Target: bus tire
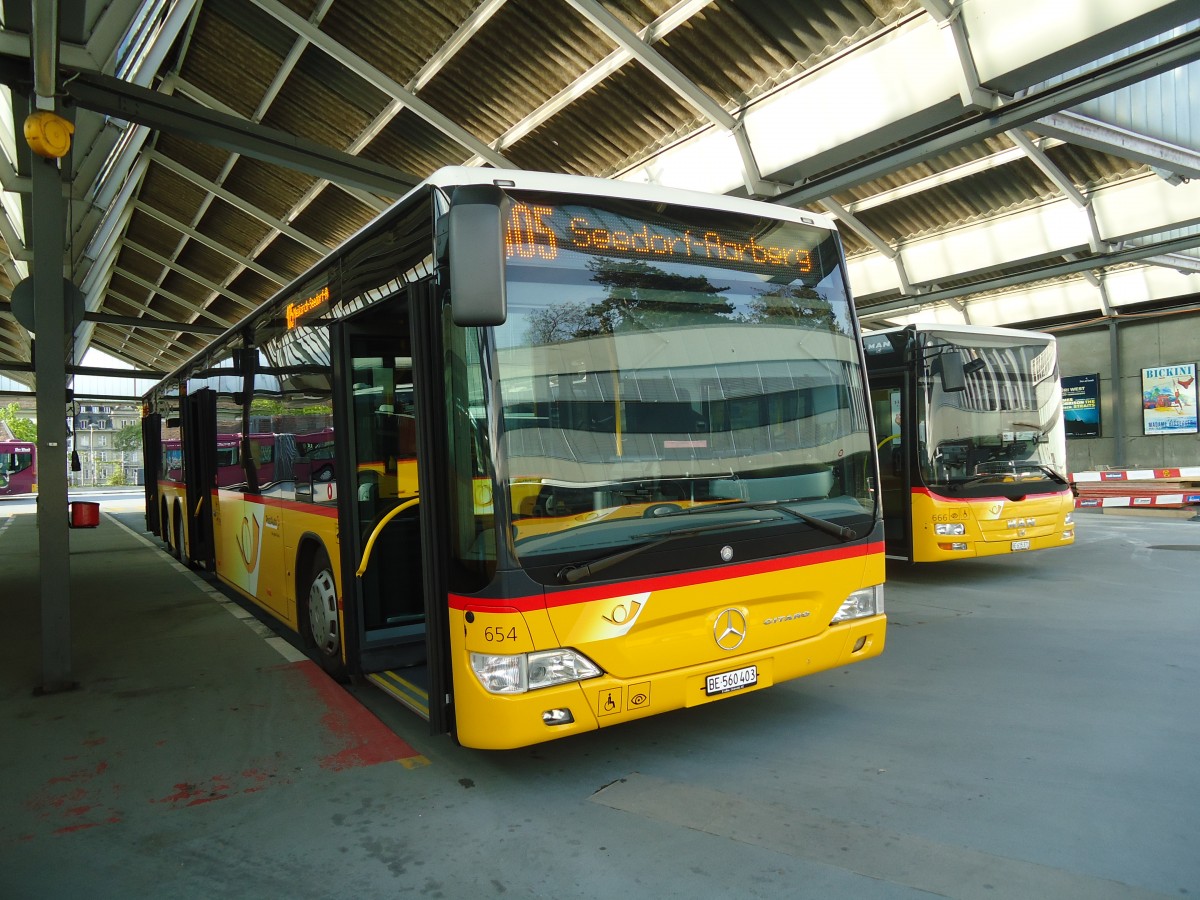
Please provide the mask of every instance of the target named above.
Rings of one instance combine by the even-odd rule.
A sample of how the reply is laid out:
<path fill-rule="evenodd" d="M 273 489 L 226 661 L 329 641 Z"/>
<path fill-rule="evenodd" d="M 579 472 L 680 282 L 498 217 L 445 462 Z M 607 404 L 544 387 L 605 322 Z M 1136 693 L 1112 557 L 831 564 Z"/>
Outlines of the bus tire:
<path fill-rule="evenodd" d="M 323 547 L 319 547 L 313 555 L 306 584 L 307 588 L 302 597 L 304 612 L 305 642 L 313 648 L 323 669 L 334 677 L 343 678 L 346 672 L 342 657 L 341 638 L 336 588 L 336 584 L 328 555 Z"/>
<path fill-rule="evenodd" d="M 181 511 L 177 506 L 172 517 L 172 528 L 171 549 L 172 553 L 177 560 L 182 560 L 183 556 L 182 546 L 183 542 L 183 531 Z"/>

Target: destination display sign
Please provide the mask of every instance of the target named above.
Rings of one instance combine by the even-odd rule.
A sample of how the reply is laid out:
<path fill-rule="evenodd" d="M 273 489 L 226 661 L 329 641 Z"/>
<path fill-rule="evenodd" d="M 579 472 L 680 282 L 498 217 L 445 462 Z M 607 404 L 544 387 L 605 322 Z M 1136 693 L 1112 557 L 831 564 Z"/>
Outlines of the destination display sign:
<path fill-rule="evenodd" d="M 567 251 L 669 262 L 675 264 L 688 262 L 754 271 L 794 278 L 813 274 L 817 262 L 813 248 L 827 234 L 797 224 L 750 218 L 744 220 L 757 226 L 752 230 L 738 230 L 728 224 L 738 219 L 728 216 L 724 225 L 693 227 L 684 222 L 646 218 L 631 220 L 629 215 L 577 204 L 558 205 L 529 202 L 513 202 L 504 231 L 506 258 L 515 261 L 552 263 Z"/>

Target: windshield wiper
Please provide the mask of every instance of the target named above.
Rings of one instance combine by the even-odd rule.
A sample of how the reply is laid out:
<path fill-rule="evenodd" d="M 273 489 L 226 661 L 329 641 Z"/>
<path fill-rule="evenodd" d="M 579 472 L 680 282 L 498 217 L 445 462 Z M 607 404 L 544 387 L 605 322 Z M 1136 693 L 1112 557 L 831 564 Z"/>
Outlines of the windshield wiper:
<path fill-rule="evenodd" d="M 638 538 L 651 538 L 641 543 L 622 551 L 586 563 L 566 566 L 558 572 L 559 580 L 573 584 L 643 552 L 650 550 L 677 539 L 717 530 L 745 527 L 765 523 L 765 518 L 732 523 L 718 523 L 675 530 L 658 536 L 644 535 L 634 535 Z"/>
<path fill-rule="evenodd" d="M 846 541 L 857 538 L 857 533 L 851 528 L 792 509 L 787 504 L 823 499 L 818 497 L 809 498 L 776 499 L 757 501 L 744 501 L 732 503 L 719 503 L 680 510 L 668 515 L 690 515 L 702 513 L 741 509 L 767 510 L 776 509 L 794 517 L 817 529 Z"/>
<path fill-rule="evenodd" d="M 1069 483 L 1065 477 L 1050 467 L 1043 465 L 1038 465 L 1038 468 L 1042 471 L 1052 480 L 1058 483 L 1065 485 Z"/>
<path fill-rule="evenodd" d="M 978 483 L 988 479 L 1000 478 L 1018 475 L 1020 470 L 1015 469 L 980 474 L 958 482 L 948 482 L 945 486 L 951 490 L 957 490 L 963 487 Z M 1035 468 L 1043 473 L 1051 480 L 1061 484 L 1068 484 L 1067 479 L 1048 466 L 1030 463 L 1029 468 Z"/>

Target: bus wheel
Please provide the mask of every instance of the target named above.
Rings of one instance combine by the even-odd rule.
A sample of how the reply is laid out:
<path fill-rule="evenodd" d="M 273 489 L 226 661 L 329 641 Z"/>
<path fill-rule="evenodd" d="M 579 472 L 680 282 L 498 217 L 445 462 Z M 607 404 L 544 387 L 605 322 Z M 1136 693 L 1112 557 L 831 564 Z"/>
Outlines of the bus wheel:
<path fill-rule="evenodd" d="M 315 645 L 322 667 L 331 674 L 340 675 L 345 671 L 341 661 L 341 645 L 338 615 L 336 586 L 327 552 L 322 548 L 317 551 L 312 561 L 308 583 L 307 602 L 308 638 Z"/>
<path fill-rule="evenodd" d="M 183 556 L 182 545 L 182 524 L 180 514 L 180 510 L 176 508 L 175 513 L 172 517 L 172 552 L 176 559 L 182 560 Z"/>

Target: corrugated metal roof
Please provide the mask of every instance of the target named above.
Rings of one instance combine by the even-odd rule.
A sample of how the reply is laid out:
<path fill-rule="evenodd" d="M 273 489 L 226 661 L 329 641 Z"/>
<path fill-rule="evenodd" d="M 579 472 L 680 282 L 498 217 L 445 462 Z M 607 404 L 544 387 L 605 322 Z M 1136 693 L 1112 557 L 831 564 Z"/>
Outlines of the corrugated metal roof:
<path fill-rule="evenodd" d="M 727 112 L 741 117 L 753 105 L 823 78 L 914 29 L 935 25 L 946 38 L 956 25 L 932 22 L 939 5 L 910 0 L 608 0 L 596 4 L 645 40 L 669 71 L 656 73 L 626 52 L 587 16 L 588 3 L 559 0 L 285 0 L 204 0 L 183 20 L 153 84 L 162 91 L 205 102 L 249 120 L 422 178 L 441 166 L 470 161 L 485 144 L 515 167 L 606 176 L 620 175 L 699 133 L 721 129 L 663 79 L 676 73 Z M 99 312 L 229 325 L 363 226 L 389 199 L 331 185 L 318 177 L 178 135 L 157 133 L 142 150 L 151 153 L 112 273 L 100 278 Z M 1002 132 L 931 155 L 910 154 L 889 172 L 836 190 L 830 199 L 854 216 L 842 231 L 851 261 L 879 253 L 878 241 L 897 253 L 910 244 L 1061 198 L 1063 188 Z M 1196 152 L 1196 64 L 1085 104 L 1076 110 Z M 1144 154 L 1121 155 L 1120 147 L 1061 138 L 1043 140 L 1033 126 L 1025 129 L 1063 179 L 1085 196 L 1149 172 Z M 96 324 L 92 340 L 134 364 L 161 368 L 205 345 L 203 336 Z M 1168 0 L 1153 12 L 1130 19 L 1128 57 L 1161 23 L 1176 25 L 1195 15 L 1182 0 Z M 28 337 L 0 308 L 0 361 L 28 361 Z M 913 144 L 914 134 L 897 123 L 871 137 L 872 152 Z M 10 261 L 0 272 L 0 291 L 10 293 L 23 252 L 0 235 L 0 250 Z M 796 133 L 821 130 L 861 111 L 832 104 Z M 124 124 L 79 111 L 80 121 L 112 144 Z M 976 113 L 950 99 L 937 113 L 939 127 L 969 121 Z M 912 94 L 926 77 L 923 59 L 893 77 Z M 1024 69 L 1041 77 L 1055 55 L 1049 46 Z M 1112 34 L 1096 39 L 1097 53 L 1111 51 Z M 309 41 L 291 13 L 317 29 Z M 466 140 L 435 120 L 439 116 L 466 132 Z M 1087 40 L 1080 36 L 1071 59 L 1086 55 Z M 938 284 L 972 284 L 950 272 Z M 1028 89 L 1063 83 L 1068 71 Z M 1019 274 L 1025 262 L 992 270 Z M 1194 34 L 1196 22 L 1167 34 Z M 167 28 L 172 3 L 155 24 Z M 85 258 L 75 280 L 87 276 Z"/>

